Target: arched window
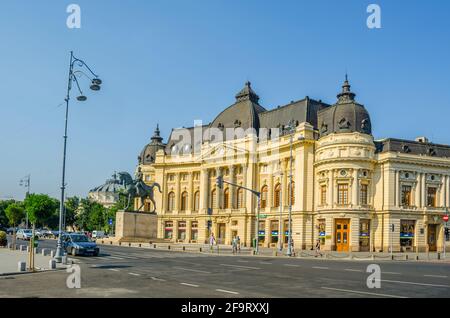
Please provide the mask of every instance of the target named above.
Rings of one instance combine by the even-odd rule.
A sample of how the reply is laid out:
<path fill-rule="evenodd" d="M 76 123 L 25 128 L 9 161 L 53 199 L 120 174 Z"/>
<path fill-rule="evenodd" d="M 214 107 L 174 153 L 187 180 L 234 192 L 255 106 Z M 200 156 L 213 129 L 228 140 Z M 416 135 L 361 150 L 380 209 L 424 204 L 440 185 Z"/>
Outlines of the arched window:
<path fill-rule="evenodd" d="M 266 185 L 262 187 L 261 192 L 261 199 L 260 206 L 263 210 L 264 209 L 267 207 L 268 186 Z"/>
<path fill-rule="evenodd" d="M 175 205 L 175 194 L 174 192 L 170 192 L 168 195 L 168 201 L 167 210 L 170 212 L 174 211 Z"/>
<path fill-rule="evenodd" d="M 196 191 L 194 195 L 194 211 L 199 211 L 200 195 L 199 191 Z"/>
<path fill-rule="evenodd" d="M 281 203 L 281 184 L 279 183 L 275 185 L 274 192 L 274 207 L 279 207 Z"/>
<path fill-rule="evenodd" d="M 217 202 L 216 189 L 213 189 L 211 192 L 211 196 L 210 200 L 211 206 L 209 206 L 213 209 L 217 208 Z"/>
<path fill-rule="evenodd" d="M 181 205 L 180 209 L 181 211 L 185 211 L 187 210 L 188 198 L 188 194 L 185 190 L 181 195 Z"/>
<path fill-rule="evenodd" d="M 237 194 L 237 207 L 238 209 L 243 208 L 244 202 L 243 203 L 244 197 L 243 189 L 239 188 L 241 189 L 238 189 Z"/>
<path fill-rule="evenodd" d="M 293 180 L 292 185 L 292 187 L 290 187 L 291 197 L 290 195 L 291 204 L 294 205 L 295 203 L 295 183 Z"/>
<path fill-rule="evenodd" d="M 228 209 L 230 208 L 230 204 L 228 203 L 230 203 L 229 198 L 230 197 L 229 188 L 228 188 L 224 190 L 224 209 Z"/>

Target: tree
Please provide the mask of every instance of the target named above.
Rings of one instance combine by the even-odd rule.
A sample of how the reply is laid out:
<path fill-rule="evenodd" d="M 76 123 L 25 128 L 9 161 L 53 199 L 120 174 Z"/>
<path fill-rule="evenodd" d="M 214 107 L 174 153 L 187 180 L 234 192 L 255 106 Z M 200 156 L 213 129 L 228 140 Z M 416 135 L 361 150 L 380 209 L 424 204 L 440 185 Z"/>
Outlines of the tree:
<path fill-rule="evenodd" d="M 36 226 L 38 224 L 48 225 L 49 219 L 54 215 L 58 208 L 58 201 L 49 197 L 48 195 L 42 194 L 31 194 L 25 199 L 24 203 L 30 222 Z"/>
<path fill-rule="evenodd" d="M 5 214 L 9 221 L 10 225 L 14 226 L 13 227 L 13 247 L 15 250 L 16 238 L 16 231 L 15 229 L 17 224 L 20 223 L 25 216 L 25 212 L 23 207 L 21 204 L 17 203 L 12 203 L 7 206 L 5 210 Z"/>
<path fill-rule="evenodd" d="M 70 226 L 73 227 L 76 221 L 77 210 L 79 209 L 80 204 L 80 200 L 77 196 L 69 198 L 65 201 L 65 217 L 66 223 L 65 221 L 66 226 Z"/>
<path fill-rule="evenodd" d="M 15 203 L 15 201 L 13 200 L 7 200 L 3 201 L 0 201 L 0 226 L 4 226 L 6 227 L 10 223 L 8 218 L 6 215 L 5 211 L 8 206 L 13 203 Z"/>

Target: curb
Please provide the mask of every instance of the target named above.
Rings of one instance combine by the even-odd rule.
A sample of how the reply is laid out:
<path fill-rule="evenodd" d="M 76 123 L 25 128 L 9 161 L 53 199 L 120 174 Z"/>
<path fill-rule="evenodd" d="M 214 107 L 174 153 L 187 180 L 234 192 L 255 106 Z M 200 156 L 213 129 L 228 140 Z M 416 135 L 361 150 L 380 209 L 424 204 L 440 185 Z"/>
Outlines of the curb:
<path fill-rule="evenodd" d="M 27 275 L 43 273 L 59 271 L 64 270 L 66 270 L 66 268 L 56 268 L 58 269 L 50 270 L 51 269 L 43 270 L 39 270 L 32 272 L 26 271 L 28 272 L 16 272 L 4 273 L 0 273 L 0 277 L 15 276 Z"/>

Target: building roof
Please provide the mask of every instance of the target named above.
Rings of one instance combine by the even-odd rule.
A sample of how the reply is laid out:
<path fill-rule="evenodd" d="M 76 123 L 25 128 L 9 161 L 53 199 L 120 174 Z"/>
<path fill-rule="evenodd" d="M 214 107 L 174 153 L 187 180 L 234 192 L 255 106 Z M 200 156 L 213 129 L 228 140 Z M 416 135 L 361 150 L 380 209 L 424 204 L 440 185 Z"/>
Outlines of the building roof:
<path fill-rule="evenodd" d="M 112 179 L 107 179 L 105 183 L 90 190 L 89 193 L 97 192 L 108 193 L 117 193 L 121 191 L 119 190 L 125 189 L 126 184 L 131 182 L 132 180 L 131 176 L 126 172 L 119 172 L 118 174 L 116 173 L 113 174 Z"/>
<path fill-rule="evenodd" d="M 342 87 L 342 92 L 337 95 L 338 100 L 336 104 L 331 107 L 318 111 L 318 127 L 321 137 L 333 133 L 341 133 L 358 132 L 371 135 L 372 133 L 372 127 L 369 114 L 363 105 L 356 102 L 355 99 L 356 94 L 352 92 L 347 76 Z"/>
<path fill-rule="evenodd" d="M 450 158 L 450 146 L 437 144 L 426 142 L 419 142 L 415 141 L 392 138 L 389 138 L 381 140 L 375 141 L 376 151 L 377 153 L 394 152 L 398 152 L 407 154 L 420 155 L 430 156 L 435 157 L 446 157 Z"/>
<path fill-rule="evenodd" d="M 141 164 L 150 164 L 155 162 L 157 150 L 164 149 L 166 145 L 162 142 L 164 140 L 163 139 L 160 135 L 159 125 L 158 124 L 151 139 L 151 142 L 144 147 L 144 148 L 141 152 L 138 158 L 138 162 Z"/>

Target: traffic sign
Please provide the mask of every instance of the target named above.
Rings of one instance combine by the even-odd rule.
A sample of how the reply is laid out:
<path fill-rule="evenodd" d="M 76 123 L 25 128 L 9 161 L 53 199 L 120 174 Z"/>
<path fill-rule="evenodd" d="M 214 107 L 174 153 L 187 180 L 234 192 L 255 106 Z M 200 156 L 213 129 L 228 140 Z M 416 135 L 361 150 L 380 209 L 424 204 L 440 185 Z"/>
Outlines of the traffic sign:
<path fill-rule="evenodd" d="M 449 218 L 449 216 L 448 215 L 444 215 L 443 217 L 443 221 L 446 222 L 448 222 Z"/>
<path fill-rule="evenodd" d="M 111 217 L 109 220 L 109 225 L 113 225 L 113 220 Z"/>

